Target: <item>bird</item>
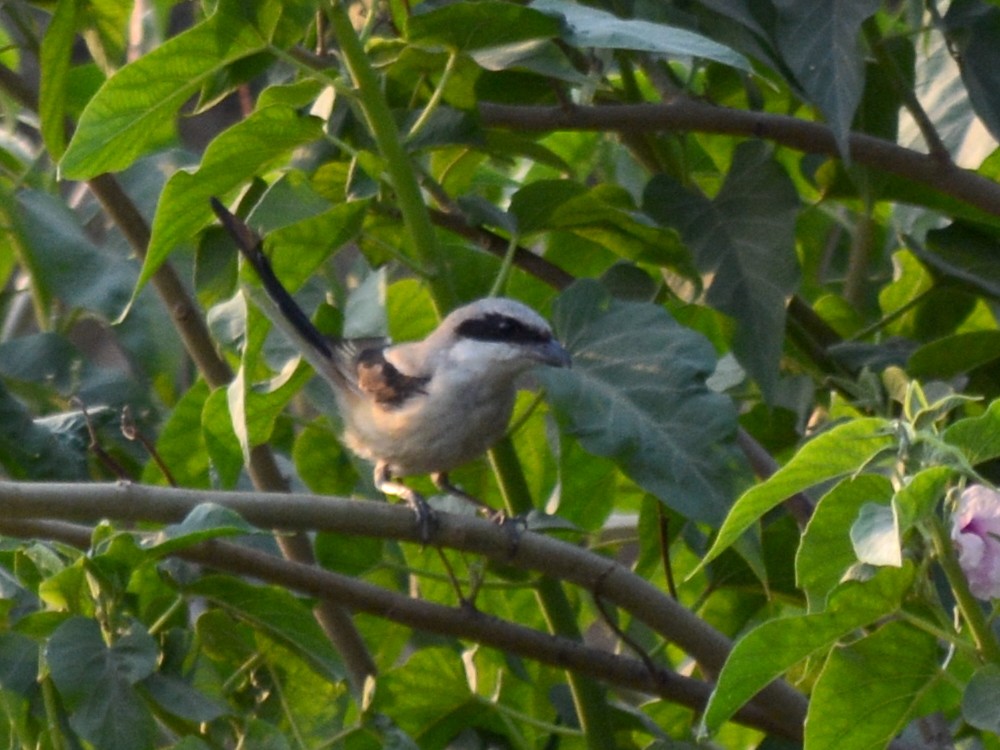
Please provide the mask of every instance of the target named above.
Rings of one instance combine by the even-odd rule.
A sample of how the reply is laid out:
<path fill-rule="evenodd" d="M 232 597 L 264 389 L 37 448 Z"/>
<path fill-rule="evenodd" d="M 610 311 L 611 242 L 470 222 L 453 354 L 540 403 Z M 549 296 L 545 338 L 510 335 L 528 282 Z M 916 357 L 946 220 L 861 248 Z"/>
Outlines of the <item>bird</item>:
<path fill-rule="evenodd" d="M 423 340 L 399 343 L 380 338 L 357 339 L 329 337 L 321 333 L 279 280 L 263 248 L 263 239 L 215 198 L 210 199 L 215 214 L 261 282 L 265 295 L 253 298 L 332 389 L 343 424 L 343 442 L 354 454 L 373 464 L 374 487 L 384 494 L 402 499 L 415 513 L 422 542 L 429 541 L 436 520 L 424 497 L 401 481 L 404 476 L 429 475 L 437 488 L 474 504 L 488 517 L 501 523 L 506 516 L 451 483 L 448 472 L 484 454 L 507 430 L 522 375 L 535 366 L 571 367 L 571 356 L 543 317 L 522 302 L 503 297 L 486 297 L 456 308 Z"/>

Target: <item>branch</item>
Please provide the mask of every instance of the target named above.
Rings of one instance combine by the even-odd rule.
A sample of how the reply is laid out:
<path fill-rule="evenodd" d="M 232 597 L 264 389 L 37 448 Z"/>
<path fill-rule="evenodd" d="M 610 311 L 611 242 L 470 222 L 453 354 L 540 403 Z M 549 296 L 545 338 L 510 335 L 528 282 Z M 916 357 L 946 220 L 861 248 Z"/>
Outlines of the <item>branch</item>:
<path fill-rule="evenodd" d="M 277 584 L 312 597 L 339 602 L 350 601 L 352 608 L 414 628 L 453 637 L 467 638 L 500 650 L 583 675 L 626 689 L 641 691 L 696 710 L 703 710 L 711 693 L 711 685 L 641 661 L 585 646 L 576 640 L 551 635 L 489 615 L 468 607 L 455 608 L 408 597 L 351 577 L 284 560 L 231 543 L 211 542 L 176 552 L 176 556 L 217 569 Z M 70 523 L 4 518 L 0 523 L 0 532 L 11 536 L 53 539 L 85 549 L 90 546 L 90 528 Z M 762 705 L 749 704 L 736 714 L 736 720 L 764 731 L 800 741 L 802 736 L 802 721 L 790 721 Z"/>
<path fill-rule="evenodd" d="M 838 157 L 837 144 L 828 126 L 793 117 L 732 109 L 679 97 L 664 104 L 604 105 L 581 107 L 504 105 L 485 103 L 479 104 L 479 114 L 483 126 L 524 131 L 591 130 L 625 133 L 659 131 L 693 131 L 767 139 L 804 152 Z M 1000 186 L 977 174 L 941 160 L 872 136 L 854 133 L 848 139 L 852 161 L 917 182 L 967 203 L 995 216 L 1000 216 Z"/>
<path fill-rule="evenodd" d="M 277 528 L 292 531 L 333 531 L 344 534 L 420 542 L 412 513 L 406 508 L 385 503 L 334 498 L 295 493 L 281 494 L 181 490 L 122 483 L 111 484 L 31 483 L 1 481 L 0 486 L 0 518 L 7 520 L 44 518 L 88 522 L 109 518 L 122 522 L 143 520 L 170 524 L 182 520 L 197 504 L 211 502 L 226 506 L 261 528 Z M 731 648 L 730 640 L 625 566 L 572 544 L 530 532 L 523 533 L 515 550 L 511 550 L 509 531 L 478 518 L 439 512 L 433 544 L 479 554 L 503 564 L 539 572 L 577 584 L 590 592 L 599 589 L 604 599 L 625 610 L 689 654 L 711 674 L 719 672 Z M 800 726 L 805 718 L 806 698 L 782 681 L 775 681 L 760 693 L 761 705 L 768 705 L 771 715 Z"/>

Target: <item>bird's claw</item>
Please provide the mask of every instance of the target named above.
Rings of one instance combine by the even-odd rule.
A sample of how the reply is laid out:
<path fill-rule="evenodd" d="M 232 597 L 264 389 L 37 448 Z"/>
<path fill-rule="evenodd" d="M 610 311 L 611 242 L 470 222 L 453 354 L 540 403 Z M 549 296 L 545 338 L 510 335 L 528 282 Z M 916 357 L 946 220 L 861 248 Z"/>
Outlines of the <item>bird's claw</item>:
<path fill-rule="evenodd" d="M 522 534 L 528 529 L 527 520 L 523 514 L 513 515 L 508 515 L 506 511 L 483 507 L 481 511 L 484 517 L 492 523 L 503 528 L 507 531 L 510 542 L 508 553 L 511 558 L 516 554 Z"/>
<path fill-rule="evenodd" d="M 434 531 L 437 527 L 437 521 L 436 514 L 423 497 L 416 495 L 409 504 L 415 514 L 421 544 L 427 545 L 430 541 Z"/>

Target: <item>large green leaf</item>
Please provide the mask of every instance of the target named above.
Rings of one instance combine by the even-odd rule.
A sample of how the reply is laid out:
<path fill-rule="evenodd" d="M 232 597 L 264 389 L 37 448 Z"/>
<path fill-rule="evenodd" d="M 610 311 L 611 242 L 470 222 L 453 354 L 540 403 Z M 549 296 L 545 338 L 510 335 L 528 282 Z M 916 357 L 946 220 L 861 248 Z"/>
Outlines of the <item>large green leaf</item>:
<path fill-rule="evenodd" d="M 758 142 L 747 142 L 738 146 L 724 184 L 713 201 L 689 191 L 667 175 L 655 176 L 647 186 L 643 198 L 643 209 L 659 223 L 676 227 L 693 251 L 701 272 L 715 274 L 707 296 L 710 303 L 736 320 L 737 326 L 733 347 L 738 359 L 755 378 L 768 398 L 773 398 L 777 384 L 779 359 L 784 339 L 786 299 L 798 286 L 799 272 L 795 249 L 795 220 L 799 205 L 798 193 L 785 172 L 773 159 L 769 148 Z"/>
<path fill-rule="evenodd" d="M 145 631 L 135 625 L 109 645 L 105 643 L 100 626 L 96 620 L 76 617 L 66 621 L 54 632 L 45 649 L 46 661 L 57 689 L 71 711 L 70 724 L 84 739 L 105 750 L 140 750 L 153 747 L 156 729 L 152 715 L 133 685 L 155 672 L 159 655 L 155 640 Z"/>
<path fill-rule="evenodd" d="M 228 0 L 220 3 L 212 16 L 122 68 L 103 85 L 82 113 L 75 133 L 60 163 L 61 175 L 74 179 L 87 179 L 103 172 L 123 170 L 152 148 L 165 142 L 173 136 L 178 109 L 210 79 L 231 63 L 267 48 L 268 40 L 250 21 L 243 3 Z"/>
<path fill-rule="evenodd" d="M 862 506 L 868 502 L 889 503 L 892 497 L 892 486 L 887 478 L 874 474 L 862 474 L 841 481 L 819 500 L 803 534 L 796 558 L 796 583 L 806 593 L 811 612 L 821 609 L 827 595 L 843 577 L 856 560 L 849 532 Z"/>
<path fill-rule="evenodd" d="M 949 40 L 961 60 L 960 69 L 972 106 L 994 138 L 1000 138 L 1000 97 L 997 92 L 1000 88 L 1000 54 L 997 49 L 1000 44 L 1000 8 L 977 0 L 956 0 L 949 5 L 944 21 Z"/>
<path fill-rule="evenodd" d="M 344 676 L 340 659 L 314 618 L 310 607 L 287 591 L 277 587 L 255 586 L 236 579 L 219 576 L 207 576 L 187 587 L 188 593 L 205 597 L 229 610 L 234 616 L 249 623 L 294 652 L 318 674 L 333 681 L 340 681 Z"/>
<path fill-rule="evenodd" d="M 76 215 L 65 204 L 49 194 L 34 190 L 24 190 L 17 194 L 17 225 L 22 238 L 22 257 L 32 274 L 32 280 L 45 300 L 56 298 L 71 307 L 94 311 L 109 319 L 115 319 L 124 308 L 136 277 L 136 268 L 132 261 L 114 257 L 95 245 L 84 232 Z"/>
<path fill-rule="evenodd" d="M 82 480 L 88 478 L 87 457 L 87 444 L 82 416 L 78 411 L 65 419 L 52 417 L 35 421 L 29 412 L 0 383 L 0 465 L 9 476 L 19 479 L 56 480 Z M 78 429 L 73 429 L 74 421 Z"/>
<path fill-rule="evenodd" d="M 866 582 L 848 581 L 832 594 L 827 609 L 821 613 L 772 619 L 753 629 L 735 644 L 721 672 L 704 717 L 704 725 L 712 732 L 760 690 L 791 667 L 812 655 L 827 651 L 841 639 L 855 630 L 897 610 L 916 573 L 911 563 L 904 568 L 884 568 Z"/>
<path fill-rule="evenodd" d="M 894 443 L 894 439 L 889 430 L 889 421 L 879 418 L 862 418 L 840 424 L 821 434 L 801 448 L 790 461 L 764 482 L 753 487 L 739 498 L 728 515 L 713 545 L 705 557 L 703 565 L 712 560 L 739 538 L 751 525 L 776 505 L 795 494 L 828 480 L 856 472 Z"/>
<path fill-rule="evenodd" d="M 611 185 L 599 185 L 589 189 L 576 181 L 562 180 L 536 180 L 524 186 L 511 197 L 510 212 L 516 219 L 518 232 L 523 236 L 542 231 L 564 230 L 598 243 L 620 256 L 630 260 L 668 266 L 690 278 L 697 277 L 688 252 L 674 231 L 653 225 L 637 211 L 629 194 L 622 188 Z"/>
<path fill-rule="evenodd" d="M 842 748 L 884 748 L 912 718 L 953 704 L 958 696 L 941 684 L 943 675 L 940 665 L 943 656 L 936 637 L 900 621 L 893 621 L 866 637 L 848 646 L 837 648 L 832 651 L 814 688 L 805 725 L 805 744 L 812 750 L 838 750 Z"/>
<path fill-rule="evenodd" d="M 408 41 L 423 46 L 434 45 L 457 51 L 468 51 L 512 45 L 530 40 L 557 37 L 560 31 L 560 25 L 557 20 L 537 10 L 498 0 L 480 0 L 476 2 L 461 1 L 438 6 L 418 5 L 409 20 L 407 31 Z"/>
<path fill-rule="evenodd" d="M 292 108 L 276 105 L 259 110 L 216 137 L 206 149 L 201 164 L 195 172 L 179 171 L 172 176 L 163 189 L 153 222 L 150 243 L 137 288 L 141 288 L 179 244 L 191 240 L 194 234 L 206 224 L 212 216 L 209 199 L 229 192 L 277 160 L 284 161 L 289 151 L 302 144 L 322 137 L 322 126 L 318 119 L 300 115 Z"/>
<path fill-rule="evenodd" d="M 156 445 L 157 452 L 179 486 L 206 489 L 211 485 L 209 473 L 209 456 L 201 428 L 203 411 L 209 395 L 208 386 L 202 381 L 197 381 L 176 404 L 160 432 Z M 149 461 L 144 469 L 142 481 L 148 483 L 165 484 L 166 480 L 155 462 Z"/>
<path fill-rule="evenodd" d="M 997 458 L 1000 454 L 1000 400 L 991 403 L 986 411 L 982 415 L 958 420 L 946 429 L 943 436 L 944 441 L 962 451 L 970 464 L 974 465 Z"/>
<path fill-rule="evenodd" d="M 531 7 L 563 18 L 568 30 L 564 37 L 566 41 L 575 46 L 585 48 L 625 49 L 677 57 L 689 57 L 709 59 L 747 71 L 752 71 L 749 61 L 739 53 L 702 35 L 680 28 L 638 19 L 622 19 L 609 12 L 565 0 L 533 0 Z"/>
<path fill-rule="evenodd" d="M 728 508 L 738 464 L 734 454 L 735 412 L 729 399 L 708 389 L 704 381 L 716 366 L 715 352 L 706 339 L 678 324 L 657 305 L 616 301 L 595 281 L 577 282 L 557 300 L 553 317 L 557 333 L 575 358 L 572 370 L 541 369 L 537 372 L 560 419 L 587 451 L 612 458 L 631 479 L 685 517 L 718 525 Z"/>
<path fill-rule="evenodd" d="M 56 4 L 52 17 L 42 41 L 40 57 L 41 75 L 39 91 L 39 109 L 40 129 L 47 148 L 52 157 L 58 159 L 65 151 L 67 130 L 66 115 L 67 92 L 73 47 L 77 24 L 79 3 L 74 0 L 59 0 Z"/>
<path fill-rule="evenodd" d="M 864 56 L 860 42 L 861 24 L 879 8 L 879 0 L 856 0 L 852 2 L 828 2 L 816 3 L 811 0 L 775 0 L 778 12 L 777 27 L 775 31 L 778 46 L 785 60 L 812 101 L 824 114 L 832 129 L 842 155 L 848 153 L 847 141 L 852 121 L 864 88 Z"/>
<path fill-rule="evenodd" d="M 1000 704 L 996 699 L 1000 692 L 1000 666 L 993 664 L 988 664 L 976 672 L 966 687 L 962 700 L 962 715 L 969 724 L 977 728 L 1000 735 Z"/>
<path fill-rule="evenodd" d="M 915 243 L 911 249 L 923 263 L 930 267 L 935 274 L 974 292 L 987 295 L 994 299 L 1000 299 L 1000 265 L 997 261 L 1000 244 L 995 233 L 956 220 L 946 227 L 929 231 L 926 236 L 926 247 L 922 248 Z"/>

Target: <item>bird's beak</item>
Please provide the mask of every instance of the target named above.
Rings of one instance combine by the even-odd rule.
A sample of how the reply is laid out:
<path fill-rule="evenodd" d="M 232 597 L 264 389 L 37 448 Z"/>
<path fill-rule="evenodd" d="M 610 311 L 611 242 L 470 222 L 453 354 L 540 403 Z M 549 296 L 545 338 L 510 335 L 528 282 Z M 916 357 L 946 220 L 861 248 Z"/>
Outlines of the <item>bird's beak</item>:
<path fill-rule="evenodd" d="M 549 366 L 567 368 L 571 367 L 571 355 L 557 340 L 553 339 L 537 349 L 537 357 L 540 362 Z"/>

